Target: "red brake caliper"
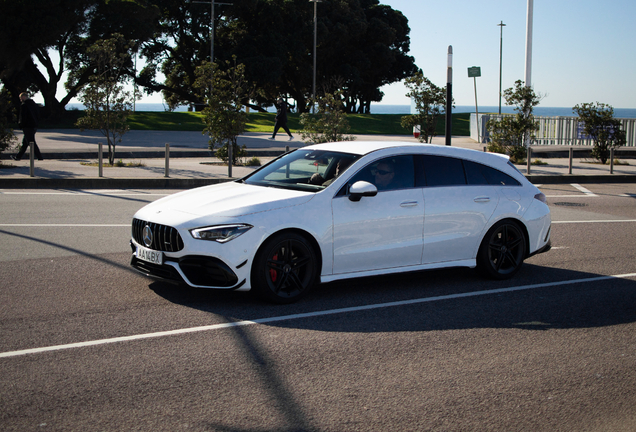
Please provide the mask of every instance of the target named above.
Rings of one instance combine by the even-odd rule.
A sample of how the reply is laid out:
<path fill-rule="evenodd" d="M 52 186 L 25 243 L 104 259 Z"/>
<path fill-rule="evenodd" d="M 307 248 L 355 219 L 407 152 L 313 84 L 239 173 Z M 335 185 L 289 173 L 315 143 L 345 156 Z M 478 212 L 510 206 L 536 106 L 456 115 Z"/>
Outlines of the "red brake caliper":
<path fill-rule="evenodd" d="M 271 268 L 270 269 L 270 277 L 272 282 L 276 282 L 277 278 L 277 272 L 275 269 Z M 278 259 L 278 254 L 276 254 L 272 256 L 272 260 L 275 261 L 279 260 Z"/>

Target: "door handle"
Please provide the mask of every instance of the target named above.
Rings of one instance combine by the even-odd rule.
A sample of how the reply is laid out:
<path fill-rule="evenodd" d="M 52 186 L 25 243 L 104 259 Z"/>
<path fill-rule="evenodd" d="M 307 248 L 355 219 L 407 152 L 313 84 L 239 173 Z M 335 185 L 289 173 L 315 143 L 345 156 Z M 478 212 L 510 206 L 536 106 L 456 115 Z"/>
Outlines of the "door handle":
<path fill-rule="evenodd" d="M 488 202 L 490 201 L 490 197 L 476 197 L 473 201 L 478 203 L 481 202 Z"/>
<path fill-rule="evenodd" d="M 416 201 L 405 201 L 400 204 L 401 207 L 414 207 L 418 205 L 418 202 Z"/>

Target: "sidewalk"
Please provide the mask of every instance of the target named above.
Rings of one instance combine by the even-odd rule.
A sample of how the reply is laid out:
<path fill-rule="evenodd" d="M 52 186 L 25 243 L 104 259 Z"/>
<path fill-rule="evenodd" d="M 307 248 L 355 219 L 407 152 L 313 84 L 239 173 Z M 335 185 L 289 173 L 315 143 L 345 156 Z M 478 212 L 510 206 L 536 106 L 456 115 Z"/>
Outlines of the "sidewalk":
<path fill-rule="evenodd" d="M 103 166 L 103 177 L 99 177 L 99 168 L 85 163 L 96 163 L 98 143 L 105 140 L 98 132 L 72 130 L 46 130 L 37 132 L 37 140 L 45 161 L 35 161 L 34 176 L 30 177 L 30 162 L 27 157 L 18 162 L 9 158 L 10 152 L 1 155 L 0 189 L 44 188 L 83 189 L 103 188 L 112 189 L 151 188 L 188 188 L 228 181 L 228 168 L 212 155 L 208 148 L 207 137 L 197 132 L 130 131 L 116 149 L 116 160 L 140 166 L 112 167 Z M 534 184 L 561 183 L 611 183 L 636 182 L 636 149 L 627 149 L 617 155 L 627 165 L 615 165 L 612 175 L 609 167 L 591 163 L 591 159 L 585 158 L 585 153 L 590 149 L 576 148 L 571 175 L 569 171 L 568 148 L 555 146 L 551 147 L 533 147 L 532 161 L 539 159 L 548 165 L 532 165 L 528 175 L 526 166 L 516 166 Z M 279 135 L 275 141 L 268 140 L 269 134 L 248 133 L 239 137 L 239 145 L 246 145 L 249 157 L 257 156 L 263 164 L 285 151 L 286 146 L 292 149 L 305 145 L 299 138 L 289 142 L 285 134 Z M 407 143 L 419 143 L 411 136 L 356 135 L 357 141 L 399 141 Z M 450 145 L 482 151 L 484 146 L 467 137 L 453 137 Z M 255 167 L 234 166 L 232 170 L 232 178 L 239 178 L 253 171 Z M 166 177 L 165 160 L 166 143 L 170 144 L 168 177 Z M 444 137 L 433 138 L 433 144 L 444 145 Z M 108 151 L 104 145 L 104 155 Z"/>

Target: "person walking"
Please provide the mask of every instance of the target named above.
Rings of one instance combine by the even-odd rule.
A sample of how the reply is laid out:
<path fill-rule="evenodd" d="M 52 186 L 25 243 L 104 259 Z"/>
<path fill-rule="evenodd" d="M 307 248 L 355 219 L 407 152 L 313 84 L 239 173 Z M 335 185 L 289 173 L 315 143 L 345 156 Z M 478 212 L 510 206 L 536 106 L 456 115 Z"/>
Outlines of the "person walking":
<path fill-rule="evenodd" d="M 278 98 L 277 102 L 275 104 L 277 111 L 275 119 L 275 123 L 273 135 L 269 140 L 274 140 L 278 130 L 282 127 L 288 135 L 290 141 L 294 139 L 287 125 L 287 108 L 288 104 L 282 98 Z"/>
<path fill-rule="evenodd" d="M 37 131 L 39 115 L 38 114 L 38 108 L 35 102 L 30 98 L 28 93 L 24 92 L 20 94 L 21 104 L 19 114 L 18 126 L 23 132 L 23 138 L 22 145 L 17 155 L 10 157 L 19 162 L 29 147 L 30 142 L 34 142 L 34 148 L 35 156 L 39 161 L 44 160 L 37 144 L 35 141 L 35 135 Z"/>

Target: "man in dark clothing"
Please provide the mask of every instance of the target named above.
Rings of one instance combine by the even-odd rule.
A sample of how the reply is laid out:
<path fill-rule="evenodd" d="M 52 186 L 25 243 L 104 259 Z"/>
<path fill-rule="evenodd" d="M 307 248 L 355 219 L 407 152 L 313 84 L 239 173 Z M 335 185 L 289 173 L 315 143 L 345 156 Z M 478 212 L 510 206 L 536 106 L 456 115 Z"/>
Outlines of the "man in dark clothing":
<path fill-rule="evenodd" d="M 289 136 L 289 141 L 293 140 L 293 137 L 287 125 L 287 103 L 280 97 L 275 104 L 277 109 L 277 113 L 275 119 L 275 123 L 273 135 L 270 139 L 272 140 L 275 139 L 276 134 L 281 127 L 284 129 Z"/>
<path fill-rule="evenodd" d="M 22 145 L 19 152 L 16 156 L 11 156 L 14 160 L 19 161 L 27 150 L 30 142 L 34 142 L 34 147 L 35 157 L 39 160 L 44 160 L 35 141 L 35 133 L 37 132 L 38 122 L 38 108 L 35 102 L 31 99 L 29 97 L 28 93 L 24 92 L 20 94 L 21 103 L 19 115 L 19 126 L 23 131 L 23 138 Z"/>

